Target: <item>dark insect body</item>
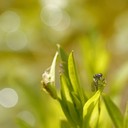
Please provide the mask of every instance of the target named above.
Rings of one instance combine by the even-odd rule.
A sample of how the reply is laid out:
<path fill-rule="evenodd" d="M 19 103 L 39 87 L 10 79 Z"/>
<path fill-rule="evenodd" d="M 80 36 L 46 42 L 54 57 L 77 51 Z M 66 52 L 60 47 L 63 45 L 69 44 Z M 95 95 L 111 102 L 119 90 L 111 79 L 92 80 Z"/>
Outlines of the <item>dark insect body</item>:
<path fill-rule="evenodd" d="M 93 92 L 98 90 L 101 85 L 102 81 L 104 84 L 104 80 L 103 75 L 102 73 L 97 73 L 99 74 L 95 74 L 93 77 L 93 81 L 91 85 L 91 89 Z"/>

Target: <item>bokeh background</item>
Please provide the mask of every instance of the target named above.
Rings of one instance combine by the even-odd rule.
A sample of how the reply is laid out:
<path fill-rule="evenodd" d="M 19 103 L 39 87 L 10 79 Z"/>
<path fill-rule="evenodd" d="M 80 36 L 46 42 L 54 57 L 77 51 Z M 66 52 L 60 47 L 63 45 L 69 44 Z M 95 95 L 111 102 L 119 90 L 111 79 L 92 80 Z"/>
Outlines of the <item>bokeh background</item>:
<path fill-rule="evenodd" d="M 84 87 L 88 97 L 91 96 L 90 86 L 93 74 L 101 72 L 105 75 L 107 81 L 107 85 L 105 92 L 109 94 L 114 101 L 120 108 L 123 113 L 124 111 L 128 98 L 128 0 L 50 0 L 0 0 L 0 128 L 60 128 L 60 121 L 65 118 L 59 104 L 48 95 L 41 90 L 41 76 L 44 70 L 50 66 L 54 55 L 57 49 L 56 44 L 60 44 L 68 53 L 72 50 L 74 50 L 75 58 L 80 81 L 81 85 Z"/>

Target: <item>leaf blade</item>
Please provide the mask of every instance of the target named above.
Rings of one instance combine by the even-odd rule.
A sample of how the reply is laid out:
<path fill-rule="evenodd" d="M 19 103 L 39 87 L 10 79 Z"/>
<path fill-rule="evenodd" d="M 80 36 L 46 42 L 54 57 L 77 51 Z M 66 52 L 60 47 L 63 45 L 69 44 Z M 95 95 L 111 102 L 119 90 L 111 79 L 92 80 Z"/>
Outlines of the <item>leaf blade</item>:
<path fill-rule="evenodd" d="M 122 128 L 128 128 L 128 105 L 127 103 L 126 107 L 124 120 L 124 127 Z"/>
<path fill-rule="evenodd" d="M 68 59 L 68 66 L 69 76 L 72 86 L 73 90 L 78 96 L 82 103 L 82 107 L 87 99 L 85 95 L 82 87 L 80 86 L 77 74 L 75 63 L 74 59 L 73 52 L 71 52 Z"/>
<path fill-rule="evenodd" d="M 85 104 L 83 108 L 83 128 L 88 128 L 89 127 L 89 123 L 92 113 L 93 110 L 95 106 L 98 101 L 99 97 L 100 99 L 101 92 L 99 91 L 97 91 Z"/>
<path fill-rule="evenodd" d="M 67 107 L 68 113 L 68 117 L 72 117 L 71 118 L 74 124 L 78 125 L 79 123 L 79 118 L 77 113 L 76 108 L 74 105 L 73 101 L 71 97 L 70 89 L 68 87 L 70 83 L 69 84 L 68 79 L 65 79 L 67 78 L 63 75 L 62 74 L 60 78 L 61 82 L 61 96 L 63 102 L 64 102 L 66 109 Z"/>
<path fill-rule="evenodd" d="M 57 45 L 58 49 L 58 52 L 61 59 L 61 63 L 63 64 L 61 64 L 64 72 L 62 72 L 66 75 L 64 76 L 68 76 L 68 69 L 67 64 L 68 66 L 67 62 L 68 64 L 68 56 L 66 52 L 61 48 L 59 44 Z"/>
<path fill-rule="evenodd" d="M 110 117 L 111 117 L 111 119 L 113 122 L 116 128 L 122 128 L 123 124 L 123 116 L 120 111 L 119 109 L 109 97 L 105 95 L 103 95 L 103 98 L 105 105 Z"/>

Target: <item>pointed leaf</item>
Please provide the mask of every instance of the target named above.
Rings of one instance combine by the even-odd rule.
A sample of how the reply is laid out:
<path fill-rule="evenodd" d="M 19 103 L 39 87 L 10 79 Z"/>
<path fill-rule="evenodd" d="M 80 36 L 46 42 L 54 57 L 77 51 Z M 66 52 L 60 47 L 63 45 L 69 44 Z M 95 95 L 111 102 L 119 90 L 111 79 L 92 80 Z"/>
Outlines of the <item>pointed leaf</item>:
<path fill-rule="evenodd" d="M 61 63 L 63 69 L 63 73 L 66 74 L 64 75 L 68 77 L 68 69 L 67 65 L 68 61 L 68 56 L 65 51 L 61 48 L 59 44 L 57 45 L 58 49 L 59 55 L 61 59 L 62 63 L 61 61 L 62 65 Z"/>
<path fill-rule="evenodd" d="M 79 84 L 77 75 L 76 70 L 75 64 L 73 56 L 73 55 L 72 51 L 70 55 L 69 54 L 68 65 L 69 75 L 74 91 L 74 92 L 78 92 L 79 88 Z"/>
<path fill-rule="evenodd" d="M 111 118 L 116 128 L 122 128 L 123 124 L 123 117 L 119 109 L 115 104 L 108 96 L 104 95 L 103 94 L 103 99 L 107 110 L 109 114 L 109 115 Z"/>
<path fill-rule="evenodd" d="M 61 82 L 61 94 L 62 100 L 68 109 L 69 115 L 73 121 L 75 125 L 76 124 L 79 124 L 79 118 L 77 114 L 77 112 L 71 97 L 70 91 L 68 87 L 69 83 L 65 76 L 63 75 L 62 74 L 60 78 Z"/>
<path fill-rule="evenodd" d="M 70 80 L 71 81 L 72 87 L 74 91 L 78 96 L 80 99 L 82 103 L 83 106 L 85 102 L 85 98 L 84 93 L 82 89 L 82 87 L 80 87 L 77 74 L 74 60 L 73 53 L 74 52 L 71 52 L 68 59 L 68 68 Z"/>
<path fill-rule="evenodd" d="M 85 104 L 83 110 L 83 120 L 84 118 L 83 123 L 83 128 L 88 128 L 89 127 L 89 123 L 92 113 L 93 110 L 100 97 L 101 92 L 99 91 L 97 91 Z"/>

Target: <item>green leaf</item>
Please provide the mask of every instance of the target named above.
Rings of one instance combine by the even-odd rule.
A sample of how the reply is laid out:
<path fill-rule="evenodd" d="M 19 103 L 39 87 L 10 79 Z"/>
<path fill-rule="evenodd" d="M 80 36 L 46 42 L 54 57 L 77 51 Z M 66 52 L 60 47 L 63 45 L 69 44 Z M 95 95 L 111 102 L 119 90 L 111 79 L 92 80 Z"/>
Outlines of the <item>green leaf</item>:
<path fill-rule="evenodd" d="M 70 93 L 70 87 L 69 89 L 70 84 L 67 78 L 63 75 L 60 76 L 61 86 L 61 95 L 64 100 L 69 100 L 67 101 L 72 102 L 71 96 Z"/>
<path fill-rule="evenodd" d="M 60 78 L 61 82 L 61 93 L 62 103 L 63 101 L 66 108 L 67 108 L 68 116 L 68 117 L 72 117 L 70 118 L 72 119 L 74 124 L 78 125 L 79 123 L 79 118 L 77 112 L 76 107 L 75 107 L 71 97 L 70 91 L 68 87 L 70 84 L 68 81 L 68 79 L 63 75 L 62 74 Z"/>
<path fill-rule="evenodd" d="M 73 87 L 74 92 L 76 92 L 77 93 L 79 89 L 79 86 L 78 79 L 76 71 L 75 64 L 73 56 L 73 55 L 72 51 L 69 56 L 68 63 L 69 76 Z"/>
<path fill-rule="evenodd" d="M 57 44 L 59 54 L 61 58 L 61 60 L 67 62 L 68 58 L 68 56 L 66 52 L 61 48 L 59 44 Z"/>
<path fill-rule="evenodd" d="M 92 112 L 91 117 L 89 122 L 90 122 L 92 128 L 99 128 L 99 123 L 100 111 L 99 106 L 100 108 L 99 104 L 100 106 L 99 102 L 97 102 Z"/>
<path fill-rule="evenodd" d="M 61 48 L 59 44 L 57 45 L 58 49 L 59 55 L 61 59 L 61 64 L 63 69 L 63 73 L 66 74 L 64 75 L 68 77 L 68 65 L 67 67 L 68 60 L 68 56 L 65 51 Z"/>
<path fill-rule="evenodd" d="M 124 123 L 124 127 L 122 128 L 128 128 L 128 104 L 127 104 L 125 112 Z"/>
<path fill-rule="evenodd" d="M 116 128 L 122 128 L 123 124 L 123 116 L 120 111 L 119 109 L 109 97 L 110 96 L 103 95 L 103 99 L 107 110 L 109 114 L 109 115 L 111 118 Z"/>
<path fill-rule="evenodd" d="M 84 93 L 82 89 L 82 87 L 80 87 L 77 74 L 74 60 L 73 53 L 74 52 L 71 52 L 68 59 L 68 67 L 69 75 L 73 90 L 78 96 L 82 103 L 83 106 L 85 102 L 85 98 Z"/>
<path fill-rule="evenodd" d="M 83 128 L 89 128 L 89 124 L 92 113 L 93 110 L 100 97 L 101 92 L 99 91 L 97 91 L 85 104 L 83 110 Z"/>
<path fill-rule="evenodd" d="M 81 102 L 78 98 L 77 95 L 73 92 L 71 92 L 71 97 L 73 101 L 75 107 L 79 117 L 80 122 L 82 122 L 79 124 L 82 124 L 83 118 L 82 113 L 83 115 L 83 105 L 82 107 Z"/>
<path fill-rule="evenodd" d="M 73 102 L 75 105 L 78 111 L 79 110 L 81 109 L 81 105 L 80 101 L 75 93 L 76 92 L 71 92 L 71 95 Z"/>
<path fill-rule="evenodd" d="M 64 120 L 61 120 L 60 128 L 71 128 L 71 127 L 68 121 Z"/>
<path fill-rule="evenodd" d="M 67 119 L 70 123 L 70 124 L 74 125 L 74 122 L 69 113 L 69 110 L 66 102 L 65 102 L 61 99 L 59 99 L 59 102 L 64 113 Z"/>

